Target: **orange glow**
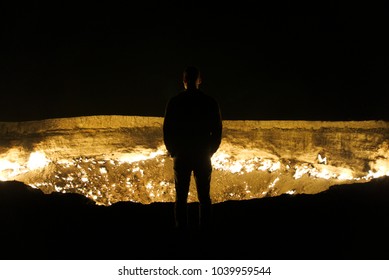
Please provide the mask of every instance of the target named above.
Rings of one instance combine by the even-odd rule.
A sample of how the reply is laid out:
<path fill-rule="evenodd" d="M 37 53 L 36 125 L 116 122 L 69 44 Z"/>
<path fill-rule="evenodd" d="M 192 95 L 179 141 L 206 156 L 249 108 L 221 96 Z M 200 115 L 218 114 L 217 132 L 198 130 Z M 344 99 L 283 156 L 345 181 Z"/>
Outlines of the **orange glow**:
<path fill-rule="evenodd" d="M 124 117 L 100 116 L 98 117 L 49 120 L 31 123 L 0 123 L 0 133 L 10 138 L 9 131 L 15 139 L 12 144 L 0 147 L 0 180 L 18 180 L 49 193 L 54 191 L 80 193 L 94 200 L 99 204 L 108 205 L 120 201 L 132 201 L 144 203 L 174 201 L 175 195 L 172 168 L 172 160 L 167 155 L 161 137 L 162 118 Z M 327 189 L 332 185 L 366 181 L 383 176 L 389 176 L 389 142 L 385 137 L 389 131 L 387 123 L 368 122 L 356 123 L 288 122 L 284 121 L 274 122 L 227 121 L 224 126 L 225 132 L 220 149 L 212 157 L 213 171 L 211 195 L 214 203 L 232 199 L 249 199 L 283 194 L 316 193 Z M 31 138 L 35 148 L 32 152 L 23 146 L 30 135 L 37 135 L 37 131 L 48 131 L 39 136 L 39 141 Z M 344 150 L 337 148 L 337 137 L 349 139 L 346 147 L 349 159 L 342 159 Z M 194 183 L 192 182 L 188 201 L 197 201 Z M 317 140 L 318 146 L 308 141 L 319 134 L 318 131 L 325 131 L 320 137 L 328 140 Z"/>

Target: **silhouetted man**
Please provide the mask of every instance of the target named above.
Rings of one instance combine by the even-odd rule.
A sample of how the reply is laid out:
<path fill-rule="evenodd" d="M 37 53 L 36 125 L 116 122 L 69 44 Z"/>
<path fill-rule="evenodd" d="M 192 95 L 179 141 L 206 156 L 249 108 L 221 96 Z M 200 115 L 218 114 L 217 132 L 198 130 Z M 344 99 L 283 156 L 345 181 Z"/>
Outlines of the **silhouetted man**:
<path fill-rule="evenodd" d="M 211 157 L 217 150 L 221 142 L 222 128 L 222 121 L 219 106 L 215 99 L 205 94 L 198 89 L 201 82 L 201 78 L 199 70 L 193 66 L 189 66 L 184 70 L 183 77 L 184 91 L 173 97 L 169 101 L 166 108 L 163 128 L 164 140 L 167 149 L 174 160 L 174 169 L 176 196 L 175 211 L 176 228 L 180 229 L 187 229 L 187 201 L 192 171 L 194 176 L 196 184 L 200 206 L 200 227 L 210 227 L 211 213 L 210 182 L 212 170 Z"/>

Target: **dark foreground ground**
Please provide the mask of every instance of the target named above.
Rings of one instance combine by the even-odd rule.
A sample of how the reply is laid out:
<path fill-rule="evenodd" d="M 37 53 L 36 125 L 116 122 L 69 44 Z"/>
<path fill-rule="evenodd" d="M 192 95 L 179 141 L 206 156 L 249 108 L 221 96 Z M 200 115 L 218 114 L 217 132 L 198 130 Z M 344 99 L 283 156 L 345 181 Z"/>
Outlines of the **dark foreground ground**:
<path fill-rule="evenodd" d="M 157 203 L 149 205 L 121 202 L 108 207 L 97 205 L 80 195 L 55 193 L 46 195 L 19 182 L 0 182 L 0 221 L 1 259 L 205 259 L 389 259 L 389 177 L 362 184 L 336 186 L 325 192 L 315 195 L 283 195 L 278 197 L 241 201 L 231 201 L 214 205 L 214 228 L 209 234 L 203 234 L 193 227 L 185 238 L 179 238 L 173 228 L 173 203 Z M 197 210 L 197 204 L 190 204 L 189 215 L 195 224 Z"/>

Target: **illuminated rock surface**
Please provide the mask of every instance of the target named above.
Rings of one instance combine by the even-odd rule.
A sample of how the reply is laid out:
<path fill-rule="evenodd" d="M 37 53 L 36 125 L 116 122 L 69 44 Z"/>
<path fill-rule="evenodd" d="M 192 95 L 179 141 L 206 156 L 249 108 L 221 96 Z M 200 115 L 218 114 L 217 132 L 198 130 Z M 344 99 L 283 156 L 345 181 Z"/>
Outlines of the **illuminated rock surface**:
<path fill-rule="evenodd" d="M 119 201 L 130 201 L 148 204 L 154 202 L 173 202 L 175 193 L 173 182 L 172 161 L 166 154 L 162 139 L 162 118 L 152 117 L 117 116 L 91 116 L 15 123 L 7 122 L 0 123 L 0 180 L 17 180 L 40 189 L 45 193 L 58 192 L 80 193 L 94 200 L 99 204 L 109 205 Z M 212 158 L 215 170 L 212 179 L 212 197 L 214 203 L 230 200 L 237 200 L 275 196 L 286 193 L 291 194 L 303 193 L 312 194 L 326 190 L 332 185 L 368 181 L 376 177 L 389 175 L 389 123 L 380 121 L 331 122 L 309 121 L 223 121 L 224 128 L 222 144 L 218 152 Z M 188 201 L 196 201 L 196 193 L 193 181 Z"/>

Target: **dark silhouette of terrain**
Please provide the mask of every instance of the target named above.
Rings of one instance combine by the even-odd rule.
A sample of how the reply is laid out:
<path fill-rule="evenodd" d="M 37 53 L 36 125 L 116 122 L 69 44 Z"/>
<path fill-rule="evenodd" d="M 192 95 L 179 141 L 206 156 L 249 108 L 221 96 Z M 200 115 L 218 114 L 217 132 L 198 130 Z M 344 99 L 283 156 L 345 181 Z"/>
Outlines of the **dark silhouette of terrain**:
<path fill-rule="evenodd" d="M 60 193 L 44 194 L 40 191 L 15 181 L 0 182 L 0 236 L 2 243 L 0 254 L 0 259 L 177 259 L 389 259 L 389 178 L 381 178 L 362 184 L 334 186 L 327 191 L 314 195 L 289 195 L 245 201 L 230 201 L 213 205 L 215 224 L 210 236 L 203 240 L 201 234 L 194 228 L 189 232 L 186 248 L 179 248 L 174 230 L 173 203 L 156 203 L 145 205 L 128 202 L 122 202 L 107 206 L 98 206 L 92 201 L 78 194 L 64 194 Z M 197 205 L 189 203 L 189 219 L 196 217 Z"/>

